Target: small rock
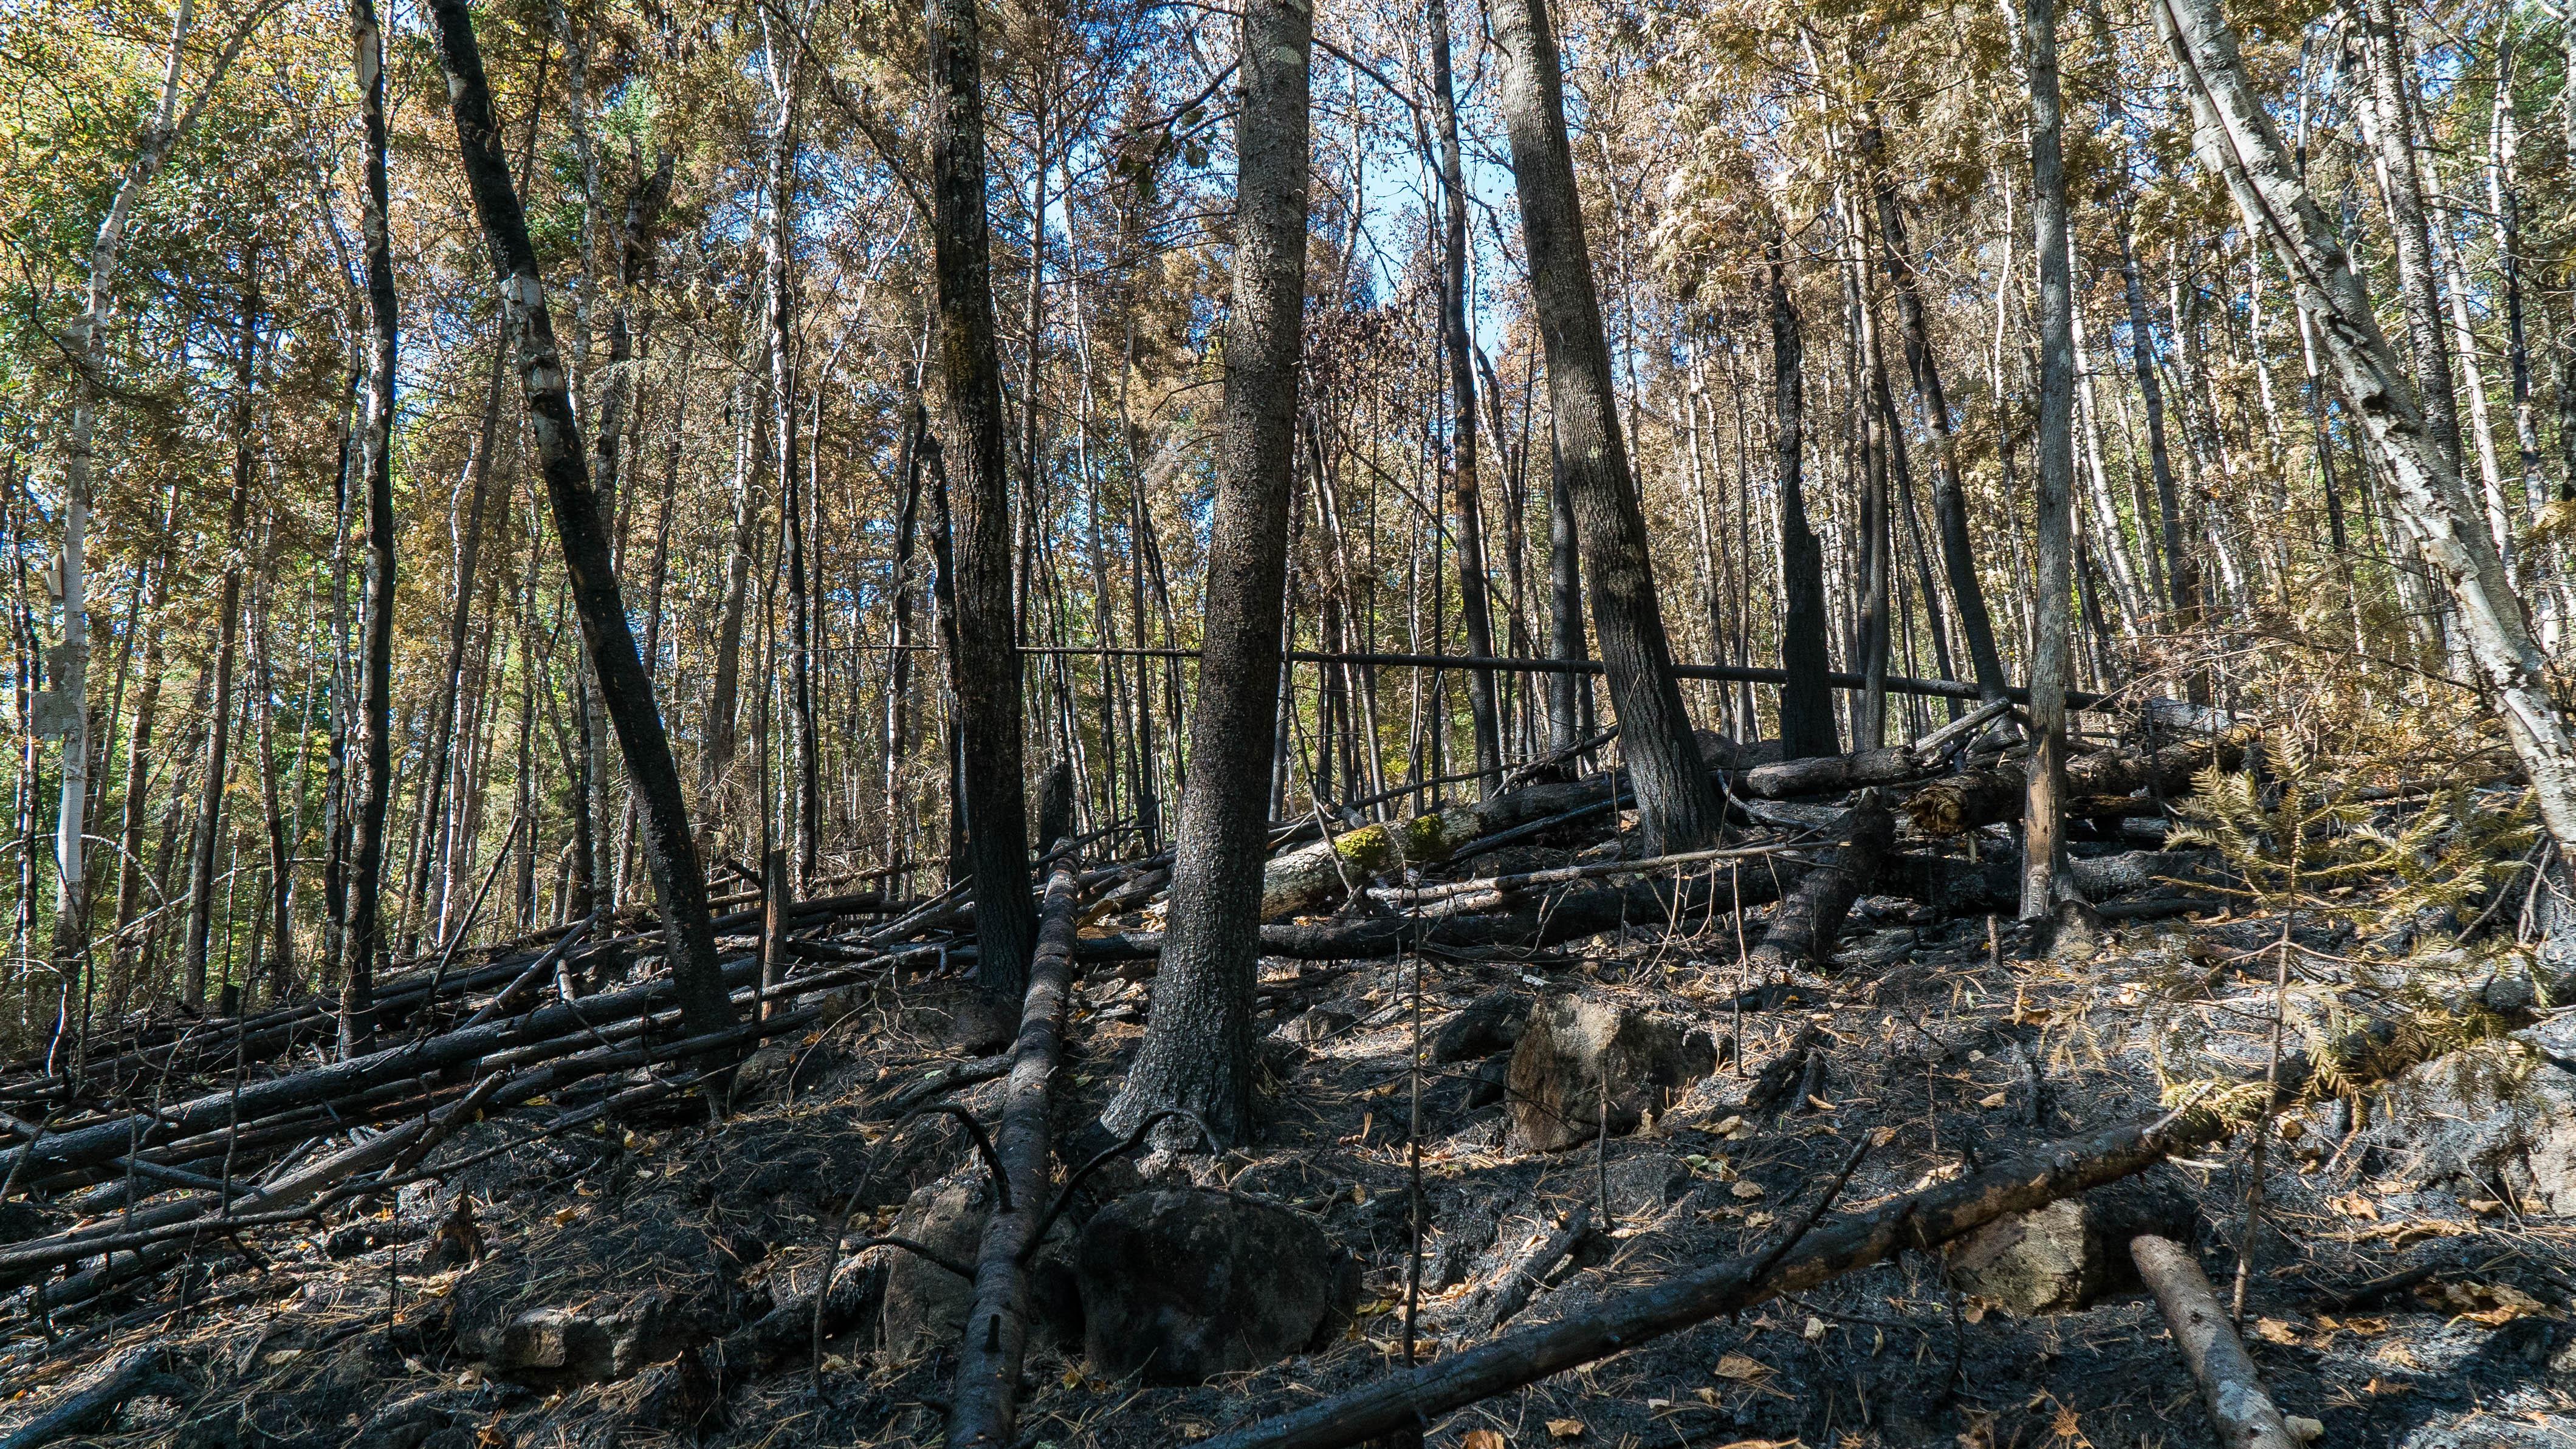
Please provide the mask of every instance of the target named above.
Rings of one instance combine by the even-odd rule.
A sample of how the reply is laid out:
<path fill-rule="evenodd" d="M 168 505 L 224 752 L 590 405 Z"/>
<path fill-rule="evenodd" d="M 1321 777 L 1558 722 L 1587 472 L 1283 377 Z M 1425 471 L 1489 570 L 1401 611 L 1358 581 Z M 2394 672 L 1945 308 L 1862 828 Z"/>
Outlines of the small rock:
<path fill-rule="evenodd" d="M 1516 1138 L 1537 1151 L 1561 1150 L 1596 1138 L 1606 1118 L 1609 1132 L 1618 1136 L 1634 1130 L 1648 1110 L 1662 1111 L 1676 1094 L 1714 1070 L 1719 1056 L 1708 1034 L 1608 1005 L 1565 995 L 1536 1006 L 1510 1061 L 1507 1083 Z M 1609 1098 L 1606 1114 L 1602 1098 L 1605 1080 Z"/>
<path fill-rule="evenodd" d="M 1443 1064 L 1482 1059 L 1513 1049 L 1522 1035 L 1531 1011 L 1531 999 L 1524 993 L 1495 990 L 1477 998 L 1450 1018 L 1437 1032 L 1430 1047 L 1433 1060 Z"/>
<path fill-rule="evenodd" d="M 1148 1384 L 1187 1384 L 1267 1365 L 1328 1339 L 1349 1316 L 1359 1284 L 1357 1261 L 1332 1246 L 1316 1222 L 1294 1211 L 1215 1190 L 1183 1187 L 1135 1194 L 1111 1204 L 1086 1225 L 1075 1248 L 1075 1272 L 1081 1301 L 1085 1351 L 1095 1373 L 1114 1380 L 1139 1375 Z"/>
<path fill-rule="evenodd" d="M 503 1245 L 459 1279 L 450 1297 L 455 1346 L 496 1377 L 555 1387 L 620 1379 L 710 1337 L 722 1327 L 730 1306 L 741 1251 L 710 1236 L 677 1202 L 660 1196 L 631 1200 L 617 1213 L 552 1227 Z"/>
<path fill-rule="evenodd" d="M 880 1318 L 882 1341 L 889 1355 L 907 1362 L 957 1341 L 973 1308 L 973 1284 L 909 1251 L 892 1250 Z M 992 1205 L 988 1175 L 980 1165 L 914 1191 L 896 1220 L 892 1235 L 911 1239 L 963 1264 L 974 1261 Z"/>
<path fill-rule="evenodd" d="M 795 1055 L 786 1044 L 774 1042 L 755 1050 L 735 1068 L 734 1097 L 737 1102 L 756 1102 L 784 1084 L 795 1065 Z"/>
<path fill-rule="evenodd" d="M 2145 1232 L 2189 1242 L 2197 1217 L 2191 1200 L 2169 1182 L 2156 1179 L 2134 1179 L 1992 1222 L 1946 1249 L 1950 1279 L 1960 1290 L 1998 1302 L 2016 1316 L 2071 1312 L 2091 1304 L 2106 1293 L 2134 1286 L 2138 1280 L 2126 1244 Z"/>
<path fill-rule="evenodd" d="M 1355 1019 L 1350 1013 L 1326 1007 L 1319 1007 L 1309 1010 L 1282 1026 L 1277 1034 L 1295 1042 L 1311 1045 L 1322 1041 L 1348 1027 Z"/>

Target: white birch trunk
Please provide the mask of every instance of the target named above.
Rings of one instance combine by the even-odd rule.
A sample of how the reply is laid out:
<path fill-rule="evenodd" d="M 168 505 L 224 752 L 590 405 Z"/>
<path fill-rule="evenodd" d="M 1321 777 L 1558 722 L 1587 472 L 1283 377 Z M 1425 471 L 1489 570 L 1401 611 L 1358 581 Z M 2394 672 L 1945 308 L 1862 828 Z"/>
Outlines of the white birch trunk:
<path fill-rule="evenodd" d="M 2347 397 L 2386 466 L 2393 502 L 2418 540 L 2423 557 L 2447 586 L 2478 678 L 2532 783 L 2546 827 L 2562 851 L 2576 850 L 2576 745 L 2565 713 L 2546 685 L 2543 657 L 2475 500 L 2467 494 L 2455 462 L 2435 443 L 2401 363 L 2374 320 L 2367 289 L 2292 163 L 2286 144 L 2244 80 L 2235 42 L 2213 0 L 2155 0 L 2157 26 L 2182 73 L 2195 121 L 2194 147 L 2201 160 L 2225 179 L 2250 232 L 2270 245 L 2291 278 Z"/>

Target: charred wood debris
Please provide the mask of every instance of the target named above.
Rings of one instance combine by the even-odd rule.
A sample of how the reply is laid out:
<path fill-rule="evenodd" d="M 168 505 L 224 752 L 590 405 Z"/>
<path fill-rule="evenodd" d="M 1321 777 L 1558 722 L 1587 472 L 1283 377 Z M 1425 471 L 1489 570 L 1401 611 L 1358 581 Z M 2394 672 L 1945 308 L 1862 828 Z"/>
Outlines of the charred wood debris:
<path fill-rule="evenodd" d="M 468 1180 L 479 1165 L 560 1142 L 726 1132 L 747 1100 L 785 1090 L 887 998 L 972 978 L 974 903 L 963 884 L 918 900 L 870 890 L 797 899 L 735 895 L 714 920 L 735 1026 L 688 1035 L 650 912 L 603 913 L 487 949 L 440 949 L 375 983 L 376 1049 L 342 1058 L 329 995 L 225 1014 L 157 1013 L 110 1022 L 0 1071 L 0 1376 L 18 1400 L 0 1408 L 0 1444 L 19 1449 L 110 1431 L 130 1405 L 210 1394 L 205 1359 L 160 1346 L 150 1333 L 293 1290 L 284 1259 L 386 1254 L 384 1300 L 332 1332 L 428 1342 L 405 1318 L 404 1278 L 485 1256 Z M 1929 931 L 1982 929 L 1990 952 L 2043 958 L 2065 934 L 2228 910 L 2239 894 L 2216 852 L 2162 848 L 2175 803 L 2220 774 L 2263 768 L 2259 722 L 2169 700 L 2100 704 L 2069 768 L 2075 901 L 2053 922 L 2013 922 L 2022 780 L 2018 709 L 1998 699 L 1903 747 L 1792 761 L 1704 733 L 1701 747 L 1728 787 L 1722 844 L 1648 859 L 1620 854 L 1624 782 L 1599 737 L 1513 771 L 1498 794 L 1374 820 L 1356 810 L 1279 823 L 1265 880 L 1263 1008 L 1293 1015 L 1298 997 L 1376 963 L 1412 959 L 1529 986 L 1587 939 L 1694 935 L 1730 944 L 1686 985 L 1744 1116 L 1822 1099 L 1803 1006 L 1866 986 L 1836 960 L 1856 905 L 1873 899 Z M 1020 1446 L 1026 1348 L 1049 1307 L 1042 1256 L 1070 1202 L 1193 1125 L 1172 1112 L 1105 1146 L 1067 1129 L 1066 1058 L 1097 1062 L 1077 1040 L 1085 984 L 1149 978 L 1170 855 L 1110 858 L 1127 830 L 1056 842 L 1031 872 L 1040 936 L 1020 1021 L 950 1021 L 931 1065 L 864 1088 L 852 1109 L 870 1172 L 910 1137 L 983 1201 L 983 1222 L 946 1250 L 852 1208 L 803 1229 L 821 1262 L 719 1335 L 669 1334 L 636 1421 L 684 1428 L 720 1417 L 727 1384 L 821 1384 L 850 1363 L 833 1345 L 886 1310 L 889 1258 L 958 1282 L 963 1330 L 932 1362 L 945 1391 L 909 1407 L 951 1445 Z M 1940 1256 L 1983 1231 L 2195 1153 L 2414 1061 L 2403 1028 L 2362 1016 L 2333 1035 L 2105 1127 L 2053 1138 L 2039 1070 L 2023 1055 L 2030 1102 L 2019 1150 L 1863 1203 L 1844 1200 L 1855 1171 L 1894 1131 L 1850 1124 L 1847 1148 L 1733 1258 L 1686 1264 L 1530 1327 L 1512 1320 L 1606 1225 L 1608 1189 L 1501 1261 L 1460 1332 L 1415 1346 L 1423 1235 L 1414 1221 L 1402 1354 L 1358 1382 L 1290 1408 L 1183 1426 L 1229 1449 L 1414 1441 L 1470 1405 L 1910 1253 Z M 2190 1253 L 2142 1232 L 2136 1256 L 2225 1442 L 2280 1445 L 2322 1432 L 2274 1405 Z M 2434 1267 L 2346 1290 L 2346 1308 L 2440 1279 Z M 1623 1129 L 1599 1094 L 1574 1149 Z M 1768 1013 L 1789 1024 L 1759 1062 L 1748 1030 Z M 536 1367 L 569 1375 L 579 1353 L 562 1346 Z M 981 1115 L 952 1100 L 999 1082 Z M 2393 815 L 2426 792 L 2380 790 Z M 1416 1005 L 1414 1062 L 1429 1060 Z"/>

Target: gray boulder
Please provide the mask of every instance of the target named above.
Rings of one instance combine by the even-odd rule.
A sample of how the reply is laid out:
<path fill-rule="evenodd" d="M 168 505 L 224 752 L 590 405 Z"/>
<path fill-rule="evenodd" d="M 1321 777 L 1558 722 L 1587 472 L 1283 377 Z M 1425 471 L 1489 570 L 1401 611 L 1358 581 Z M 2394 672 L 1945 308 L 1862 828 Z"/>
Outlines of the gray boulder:
<path fill-rule="evenodd" d="M 881 1340 L 887 1353 L 898 1361 L 910 1361 L 957 1342 L 972 1310 L 974 1295 L 972 1283 L 909 1251 L 882 1249 L 889 1261 L 880 1319 Z M 914 1191 L 899 1214 L 891 1234 L 918 1242 L 959 1263 L 973 1264 L 993 1205 L 989 1174 L 979 1165 Z"/>
<path fill-rule="evenodd" d="M 1085 1354 L 1096 1372 L 1112 1380 L 1134 1376 L 1149 1384 L 1193 1384 L 1214 1376 L 1258 1368 L 1329 1340 L 1349 1318 L 1359 1287 L 1358 1263 L 1331 1244 L 1318 1224 L 1293 1210 L 1211 1189 L 1183 1188 L 1135 1193 L 1108 1206 L 1085 1226 L 1074 1248 L 1074 1272 L 1081 1305 Z"/>
<path fill-rule="evenodd" d="M 556 1226 L 500 1249 L 459 1278 L 451 1296 L 450 1330 L 458 1351 L 481 1362 L 493 1377 L 552 1387 L 619 1380 L 714 1336 L 725 1326 L 737 1266 L 736 1255 L 693 1223 L 667 1198 L 647 1196 L 612 1214 Z"/>
<path fill-rule="evenodd" d="M 1536 1151 L 1562 1150 L 1597 1138 L 1606 1118 L 1612 1136 L 1634 1131 L 1648 1111 L 1663 1112 L 1687 1087 L 1714 1071 L 1718 1058 L 1714 1039 L 1676 1023 L 1571 996 L 1559 996 L 1536 1005 L 1512 1055 L 1507 1084 L 1515 1139 Z"/>
<path fill-rule="evenodd" d="M 2149 1233 L 2188 1243 L 2194 1234 L 2198 1214 L 2191 1200 L 2168 1180 L 2153 1177 L 2116 1183 L 1992 1222 L 1950 1245 L 1945 1252 L 1951 1283 L 1963 1291 L 1998 1303 L 2019 1317 L 2077 1311 L 2109 1293 L 2136 1287 L 2138 1279 L 2127 1245 L 2136 1236 Z"/>

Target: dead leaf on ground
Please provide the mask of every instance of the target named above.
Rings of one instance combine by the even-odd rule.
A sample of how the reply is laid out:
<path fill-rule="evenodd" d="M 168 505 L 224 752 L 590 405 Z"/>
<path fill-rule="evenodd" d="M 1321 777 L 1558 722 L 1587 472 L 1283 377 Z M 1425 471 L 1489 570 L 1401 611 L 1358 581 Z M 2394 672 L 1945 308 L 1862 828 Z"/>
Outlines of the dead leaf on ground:
<path fill-rule="evenodd" d="M 1468 1432 L 1462 1437 L 1461 1449 L 1506 1449 L 1507 1442 L 1503 1434 L 1493 1428 L 1478 1428 Z"/>
<path fill-rule="evenodd" d="M 1757 1379 L 1771 1372 L 1768 1366 L 1745 1355 L 1730 1353 L 1723 1356 L 1712 1369 L 1717 1377 L 1738 1380 L 1748 1380 Z"/>
<path fill-rule="evenodd" d="M 1580 1419 L 1549 1419 L 1546 1426 L 1551 1437 L 1559 1439 L 1571 1439 L 1581 1437 L 1586 1431 L 1586 1426 Z"/>

